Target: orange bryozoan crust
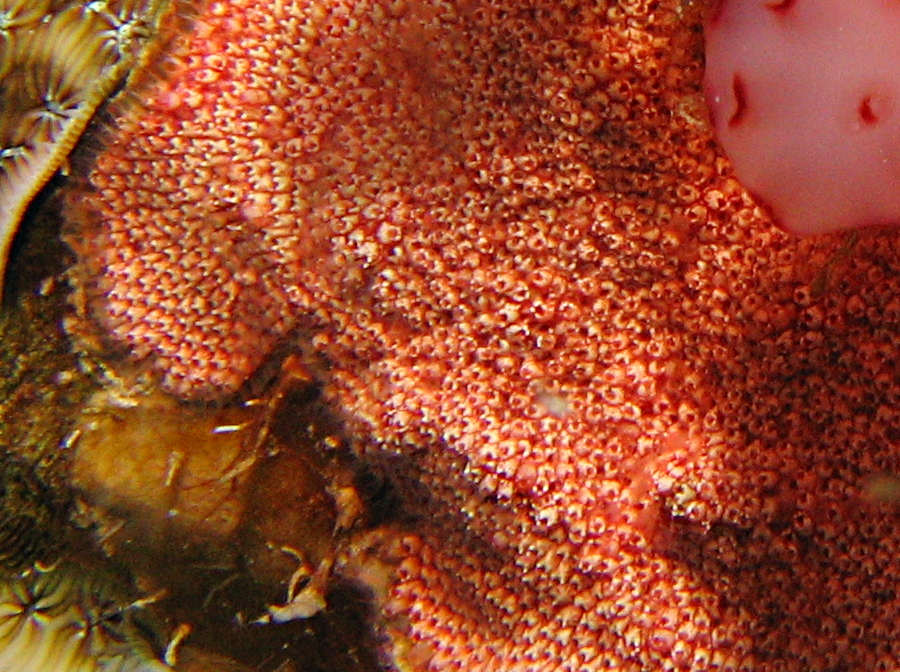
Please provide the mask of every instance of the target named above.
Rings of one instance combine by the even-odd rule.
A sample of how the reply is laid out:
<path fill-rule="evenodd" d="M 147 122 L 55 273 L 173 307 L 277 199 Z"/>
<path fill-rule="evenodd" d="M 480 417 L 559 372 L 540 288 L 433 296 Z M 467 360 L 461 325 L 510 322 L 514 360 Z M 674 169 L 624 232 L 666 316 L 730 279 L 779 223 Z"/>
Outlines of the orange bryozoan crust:
<path fill-rule="evenodd" d="M 396 0 L 223 0 L 204 4 L 162 78 L 119 115 L 69 212 L 81 223 L 80 272 L 89 312 L 110 342 L 153 366 L 166 389 L 185 397 L 222 399 L 240 388 L 280 340 L 295 338 L 316 363 L 326 399 L 340 412 L 366 459 L 380 464 L 396 486 L 409 526 L 384 548 L 391 575 L 381 615 L 398 668 L 439 670 L 734 670 L 891 669 L 900 654 L 900 604 L 895 593 L 900 533 L 892 498 L 873 495 L 900 470 L 895 445 L 900 435 L 900 246 L 894 233 L 795 240 L 778 231 L 737 182 L 712 137 L 702 101 L 702 4 L 679 0 Z"/>

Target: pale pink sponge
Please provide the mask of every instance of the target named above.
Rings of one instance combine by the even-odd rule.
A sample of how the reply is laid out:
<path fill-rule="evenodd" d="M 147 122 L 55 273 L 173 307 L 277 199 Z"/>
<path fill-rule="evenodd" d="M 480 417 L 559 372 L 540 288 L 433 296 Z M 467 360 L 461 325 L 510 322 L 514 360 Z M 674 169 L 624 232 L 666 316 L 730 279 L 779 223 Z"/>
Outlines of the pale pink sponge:
<path fill-rule="evenodd" d="M 717 135 L 740 180 L 787 230 L 803 235 L 874 225 L 900 224 L 900 0 L 722 0 L 712 11 L 706 27 L 706 93 Z"/>

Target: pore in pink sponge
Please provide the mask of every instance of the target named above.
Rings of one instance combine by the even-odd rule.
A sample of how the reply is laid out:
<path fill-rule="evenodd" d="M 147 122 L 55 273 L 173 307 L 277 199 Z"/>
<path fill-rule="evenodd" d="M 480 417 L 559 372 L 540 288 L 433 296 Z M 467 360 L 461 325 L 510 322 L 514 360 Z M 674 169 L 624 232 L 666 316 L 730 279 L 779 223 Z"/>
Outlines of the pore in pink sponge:
<path fill-rule="evenodd" d="M 874 225 L 900 224 L 900 0 L 721 0 L 712 11 L 706 27 L 706 93 L 718 139 L 734 166 L 737 177 L 787 230 L 803 235 Z"/>

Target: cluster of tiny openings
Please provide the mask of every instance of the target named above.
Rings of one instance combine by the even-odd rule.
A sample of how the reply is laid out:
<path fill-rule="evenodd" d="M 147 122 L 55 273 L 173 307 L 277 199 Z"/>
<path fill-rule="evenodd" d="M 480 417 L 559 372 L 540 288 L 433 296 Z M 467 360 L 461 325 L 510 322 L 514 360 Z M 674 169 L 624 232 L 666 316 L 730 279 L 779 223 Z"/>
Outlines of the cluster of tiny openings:
<path fill-rule="evenodd" d="M 894 508 L 867 495 L 870 478 L 897 473 L 900 387 L 895 365 L 900 329 L 900 248 L 891 234 L 796 241 L 777 230 L 734 179 L 702 113 L 700 11 L 680 0 L 493 0 L 485 2 L 334 0 L 208 2 L 140 106 L 123 110 L 70 212 L 83 226 L 82 264 L 92 313 L 114 342 L 155 365 L 166 389 L 188 398 L 220 398 L 238 390 L 278 340 L 299 328 L 322 359 L 326 396 L 346 415 L 350 431 L 392 476 L 416 525 L 391 545 L 396 572 L 385 612 L 397 664 L 436 670 L 774 670 L 889 669 L 900 656 L 899 535 Z"/>

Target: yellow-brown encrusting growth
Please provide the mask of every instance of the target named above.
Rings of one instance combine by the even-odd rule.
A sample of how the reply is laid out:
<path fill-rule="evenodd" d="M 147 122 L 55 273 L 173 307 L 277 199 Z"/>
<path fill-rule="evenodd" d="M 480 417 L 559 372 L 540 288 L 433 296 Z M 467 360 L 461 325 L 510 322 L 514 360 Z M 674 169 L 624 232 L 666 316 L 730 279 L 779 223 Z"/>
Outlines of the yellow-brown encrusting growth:
<path fill-rule="evenodd" d="M 10 245 L 25 210 L 36 194 L 61 167 L 97 109 L 115 89 L 135 64 L 146 42 L 153 34 L 160 9 L 165 3 L 161 0 L 1 0 L 0 5 L 0 276 L 5 267 Z"/>
<path fill-rule="evenodd" d="M 111 342 L 155 366 L 166 389 L 189 398 L 218 398 L 237 391 L 279 339 L 296 337 L 320 366 L 327 399 L 342 412 L 362 454 L 392 476 L 411 524 L 382 549 L 393 570 L 381 615 L 395 665 L 407 670 L 890 670 L 900 658 L 899 535 L 895 502 L 872 494 L 900 471 L 900 375 L 896 367 L 900 318 L 900 247 L 894 232 L 794 241 L 774 228 L 733 177 L 703 118 L 700 11 L 680 0 L 283 0 L 216 0 L 203 5 L 161 80 L 119 116 L 69 212 L 78 221 L 79 278 L 90 312 Z"/>

